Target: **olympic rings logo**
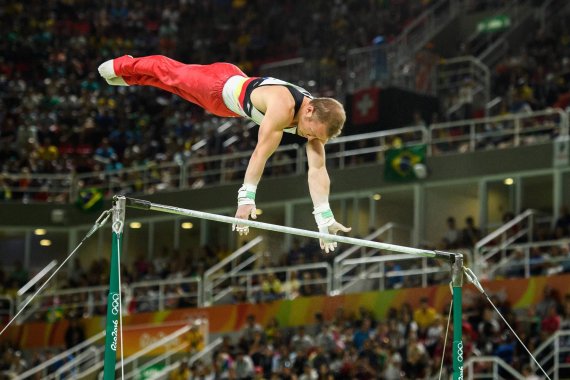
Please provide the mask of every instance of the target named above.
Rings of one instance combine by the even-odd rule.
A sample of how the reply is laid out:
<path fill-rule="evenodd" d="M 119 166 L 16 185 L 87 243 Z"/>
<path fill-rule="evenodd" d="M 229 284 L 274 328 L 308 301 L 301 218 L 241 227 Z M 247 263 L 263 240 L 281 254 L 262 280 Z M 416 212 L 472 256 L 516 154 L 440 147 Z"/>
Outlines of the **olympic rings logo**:
<path fill-rule="evenodd" d="M 461 341 L 459 341 L 457 345 L 457 358 L 458 362 L 462 363 L 463 361 L 463 345 Z"/>
<path fill-rule="evenodd" d="M 118 315 L 120 306 L 120 295 L 117 293 L 111 293 L 112 302 L 111 303 L 111 314 L 114 316 Z"/>

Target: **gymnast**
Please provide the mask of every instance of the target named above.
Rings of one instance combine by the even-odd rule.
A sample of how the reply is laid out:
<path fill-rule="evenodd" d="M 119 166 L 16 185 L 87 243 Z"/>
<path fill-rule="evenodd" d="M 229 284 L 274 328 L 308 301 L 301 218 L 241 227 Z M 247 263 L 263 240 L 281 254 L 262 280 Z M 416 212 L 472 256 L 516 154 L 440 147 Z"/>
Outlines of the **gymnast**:
<path fill-rule="evenodd" d="M 258 141 L 249 161 L 242 186 L 238 190 L 236 219 L 256 219 L 255 199 L 257 187 L 268 159 L 278 147 L 284 132 L 296 134 L 307 139 L 306 151 L 308 162 L 308 185 L 314 208 L 313 214 L 320 233 L 335 234 L 352 230 L 336 221 L 329 205 L 330 180 L 325 164 L 325 154 L 324 143 L 340 134 L 346 118 L 342 104 L 331 98 L 315 98 L 303 88 L 278 79 L 267 77 L 249 77 L 233 64 L 220 62 L 207 65 L 187 64 L 159 55 L 136 58 L 126 55 L 100 64 L 98 71 L 108 84 L 121 86 L 144 85 L 157 87 L 175 94 L 220 117 L 245 117 L 259 124 Z M 337 242 L 320 239 L 320 247 L 327 253 L 334 251 Z M 232 227 L 241 235 L 247 235 L 250 227 L 237 224 Z"/>

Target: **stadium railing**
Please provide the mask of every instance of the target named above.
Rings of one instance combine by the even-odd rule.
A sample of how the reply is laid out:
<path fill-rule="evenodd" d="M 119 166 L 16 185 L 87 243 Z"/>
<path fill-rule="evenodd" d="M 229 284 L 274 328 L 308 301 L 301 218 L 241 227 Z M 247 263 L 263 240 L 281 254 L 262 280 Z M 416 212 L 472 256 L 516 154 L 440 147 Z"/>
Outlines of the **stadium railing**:
<path fill-rule="evenodd" d="M 134 354 L 127 357 L 123 361 L 116 364 L 115 370 L 120 372 L 122 363 L 125 373 L 125 379 L 128 379 L 140 376 L 140 367 L 145 366 L 147 362 L 155 358 L 148 355 L 158 349 L 168 347 L 167 351 L 171 354 L 182 354 L 188 347 L 189 343 L 182 338 L 190 331 L 191 326 L 187 325 L 146 346 L 142 349 Z M 102 378 L 103 360 L 99 360 L 88 368 L 80 373 L 76 374 L 76 378 L 86 378 L 91 377 L 95 374 L 98 374 L 98 378 Z M 172 355 L 161 358 L 166 360 Z"/>
<path fill-rule="evenodd" d="M 414 126 L 357 135 L 345 136 L 331 140 L 327 145 L 327 164 L 339 168 L 360 165 L 364 162 L 383 162 L 384 157 L 382 153 L 392 148 L 395 141 L 401 142 L 404 146 L 426 144 L 430 156 L 494 149 L 502 149 L 548 142 L 560 136 L 568 136 L 568 114 L 557 108 L 541 111 L 433 124 L 428 127 Z M 16 185 L 22 179 L 27 179 L 30 175 L 7 173 L 1 175 L 13 184 L 10 188 L 15 200 L 28 202 L 37 201 L 67 202 L 75 200 L 80 191 L 97 189 L 110 196 L 124 191 L 134 195 L 170 189 L 189 189 L 241 181 L 252 151 L 206 157 L 192 157 L 185 161 L 137 167 L 113 171 L 105 171 L 75 175 L 33 174 L 37 187 Z M 280 147 L 267 164 L 266 175 L 277 177 L 304 173 L 306 164 L 304 147 L 294 144 Z"/>
<path fill-rule="evenodd" d="M 123 284 L 122 289 L 124 296 L 124 312 L 128 313 L 132 301 L 134 300 L 134 311 L 151 311 L 164 310 L 167 306 L 171 307 L 168 301 L 178 301 L 189 307 L 196 307 L 202 305 L 202 280 L 198 277 L 189 277 L 187 278 L 176 278 L 153 281 L 144 281 L 127 284 Z M 20 318 L 20 321 L 24 321 L 34 315 L 42 315 L 54 312 L 54 320 L 71 314 L 81 316 L 104 315 L 106 311 L 108 286 L 94 286 L 59 290 L 51 290 L 43 294 L 39 294 L 30 307 L 30 311 Z M 29 295 L 25 294 L 16 299 L 16 308 L 24 303 Z M 177 287 L 178 291 L 175 295 L 169 292 L 172 287 Z M 139 307 L 145 301 L 144 308 Z"/>
<path fill-rule="evenodd" d="M 570 373 L 570 362 L 568 362 L 568 357 L 570 357 L 570 330 L 558 330 L 545 341 L 535 350 L 534 355 L 545 370 L 551 379 L 561 379 L 568 378 L 568 374 Z M 537 368 L 535 363 L 531 362 L 532 368 L 536 371 Z"/>
<path fill-rule="evenodd" d="M 542 111 L 515 114 L 434 124 L 430 126 L 430 136 L 428 150 L 428 155 L 439 155 L 448 153 L 469 152 L 498 148 L 502 149 L 544 143 L 550 141 L 559 136 L 568 136 L 568 114 L 559 109 L 549 109 Z"/>
<path fill-rule="evenodd" d="M 532 242 L 534 229 L 545 218 L 550 221 L 546 215 L 536 210 L 529 209 L 518 215 L 501 226 L 478 241 L 474 248 L 474 270 L 479 275 L 483 275 L 487 270 L 489 266 L 506 259 L 508 247 L 512 244 L 523 239 L 527 242 Z"/>
<path fill-rule="evenodd" d="M 416 66 L 413 59 L 416 53 L 425 47 L 428 42 L 460 13 L 462 9 L 462 2 L 454 0 L 442 0 L 434 4 L 412 22 L 405 29 L 393 42 L 360 48 L 352 49 L 348 52 L 346 59 L 347 63 L 347 91 L 352 92 L 362 89 L 380 85 L 385 86 L 393 85 L 416 90 Z M 402 70 L 405 65 L 406 70 Z"/>
<path fill-rule="evenodd" d="M 319 263 L 315 263 L 281 267 L 270 267 L 266 269 L 243 270 L 238 272 L 232 272 L 219 276 L 223 280 L 228 280 L 230 285 L 213 292 L 211 300 L 211 304 L 219 303 L 248 302 L 256 303 L 279 299 L 291 299 L 301 294 L 308 295 L 329 295 L 332 289 L 332 270 L 330 265 L 324 261 Z M 274 293 L 274 290 L 266 292 L 263 288 L 263 282 L 262 278 L 266 275 L 273 275 L 279 280 L 281 289 L 279 293 Z M 304 289 L 310 289 L 310 294 L 303 293 Z M 238 297 L 243 294 L 244 300 Z M 205 280 L 205 287 L 209 286 Z M 308 278 L 303 278 L 306 273 Z"/>
<path fill-rule="evenodd" d="M 56 373 L 48 374 L 48 368 L 71 357 L 77 357 L 80 353 L 85 352 L 90 347 L 99 346 L 104 347 L 104 340 L 106 333 L 105 329 L 95 335 L 69 349 L 59 353 L 44 361 L 39 365 L 28 370 L 17 376 L 17 379 L 39 378 L 46 379 L 54 378 L 55 374 Z"/>
<path fill-rule="evenodd" d="M 363 258 L 372 256 L 380 251 L 361 247 L 354 246 L 349 248 L 340 254 L 334 257 L 333 266 L 333 287 L 334 291 L 340 292 L 344 282 L 354 280 L 352 279 L 361 277 L 360 272 L 366 269 L 355 265 L 347 266 L 343 266 L 342 263 L 345 259 L 358 257 Z M 404 245 L 409 245 L 412 241 L 413 231 L 412 227 L 390 222 L 382 226 L 372 233 L 363 238 L 366 240 L 376 240 L 394 244 L 396 243 Z M 406 237 L 399 236 L 403 232 Z M 400 239 L 397 239 L 396 234 L 397 232 Z"/>
<path fill-rule="evenodd" d="M 486 276 L 490 279 L 500 276 L 511 278 L 514 277 L 523 277 L 527 278 L 533 275 L 551 275 L 563 272 L 570 272 L 570 239 L 561 239 L 552 241 L 536 242 L 520 244 L 512 244 L 501 250 L 502 254 L 499 262 L 490 265 L 486 271 Z M 559 252 L 556 256 L 552 253 L 557 251 Z M 549 252 L 545 252 L 545 247 Z"/>
<path fill-rule="evenodd" d="M 222 344 L 223 340 L 220 336 L 213 341 L 208 344 L 199 352 L 191 356 L 188 360 L 188 366 L 190 367 L 199 360 L 203 360 L 210 361 L 215 349 Z M 164 368 L 146 378 L 152 380 L 166 380 L 170 378 L 170 373 L 176 369 L 180 366 L 181 360 L 179 360 L 166 365 Z"/>
<path fill-rule="evenodd" d="M 198 276 L 187 278 L 173 278 L 161 280 L 145 281 L 133 283 L 128 286 L 131 296 L 135 298 L 137 304 L 144 303 L 149 307 L 148 311 L 164 310 L 168 307 L 169 308 L 179 307 L 181 302 L 187 307 L 196 307 L 202 305 L 202 297 L 203 293 L 202 286 L 202 279 Z"/>
<path fill-rule="evenodd" d="M 204 272 L 204 302 L 209 305 L 228 295 L 231 295 L 232 288 L 231 275 L 246 269 L 253 265 L 259 259 L 259 255 L 250 252 L 263 241 L 263 236 L 258 236 L 238 249 L 230 255 Z"/>
<path fill-rule="evenodd" d="M 472 356 L 466 360 L 464 367 L 466 372 L 464 378 L 469 380 L 478 379 L 502 379 L 506 378 L 518 380 L 522 380 L 527 379 L 502 359 L 496 356 Z"/>

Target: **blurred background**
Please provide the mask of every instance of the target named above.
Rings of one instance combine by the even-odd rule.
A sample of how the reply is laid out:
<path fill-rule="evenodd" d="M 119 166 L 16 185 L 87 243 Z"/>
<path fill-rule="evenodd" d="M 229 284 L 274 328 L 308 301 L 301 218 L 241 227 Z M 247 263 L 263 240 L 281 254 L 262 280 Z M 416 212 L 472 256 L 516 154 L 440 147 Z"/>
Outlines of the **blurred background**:
<path fill-rule="evenodd" d="M 172 94 L 150 87 L 112 87 L 99 78 L 96 67 L 106 60 L 126 54 L 137 56 L 160 54 L 188 63 L 233 62 L 250 76 L 271 76 L 303 86 L 314 95 L 333 97 L 344 103 L 348 117 L 342 135 L 326 145 L 331 187 L 330 205 L 338 221 L 353 228 L 350 236 L 420 248 L 460 252 L 488 290 L 503 315 L 553 379 L 570 378 L 570 124 L 570 4 L 563 0 L 280 0 L 164 0 L 148 1 L 28 0 L 0 4 L 0 318 L 3 328 L 42 283 L 18 293 L 42 268 L 58 266 L 81 241 L 114 195 L 123 194 L 164 204 L 234 216 L 236 194 L 257 138 L 257 126 L 244 119 L 220 119 Z M 449 263 L 425 259 L 408 259 L 377 250 L 341 245 L 334 254 L 324 255 L 315 240 L 257 230 L 240 238 L 225 224 L 128 209 L 121 268 L 127 378 L 218 379 L 433 379 L 451 374 L 451 345 L 443 346 L 451 298 Z M 96 379 L 102 370 L 111 245 L 110 224 L 90 237 L 0 338 L 0 378 Z M 499 315 L 474 288 L 465 286 L 463 328 L 466 378 L 544 379 Z M 257 194 L 258 221 L 315 230 L 306 178 L 307 166 L 303 139 L 287 135 L 267 166 Z"/>

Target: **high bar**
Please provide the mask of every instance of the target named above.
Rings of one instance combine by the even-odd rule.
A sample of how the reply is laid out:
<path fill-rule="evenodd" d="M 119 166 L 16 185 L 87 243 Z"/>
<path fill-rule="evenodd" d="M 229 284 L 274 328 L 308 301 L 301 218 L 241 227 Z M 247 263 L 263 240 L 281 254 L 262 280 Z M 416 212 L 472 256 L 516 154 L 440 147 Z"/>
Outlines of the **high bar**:
<path fill-rule="evenodd" d="M 326 234 L 318 232 L 260 222 L 252 220 L 247 220 L 177 207 L 159 204 L 144 200 L 127 197 L 125 197 L 127 207 L 138 209 L 155 211 L 209 220 L 231 224 L 239 224 L 260 229 L 319 239 L 325 239 L 341 243 L 391 251 L 425 257 L 444 259 L 454 258 L 456 254 L 452 253 L 428 250 L 366 240 L 354 238 L 338 235 Z M 115 200 L 124 196 L 114 196 Z"/>

